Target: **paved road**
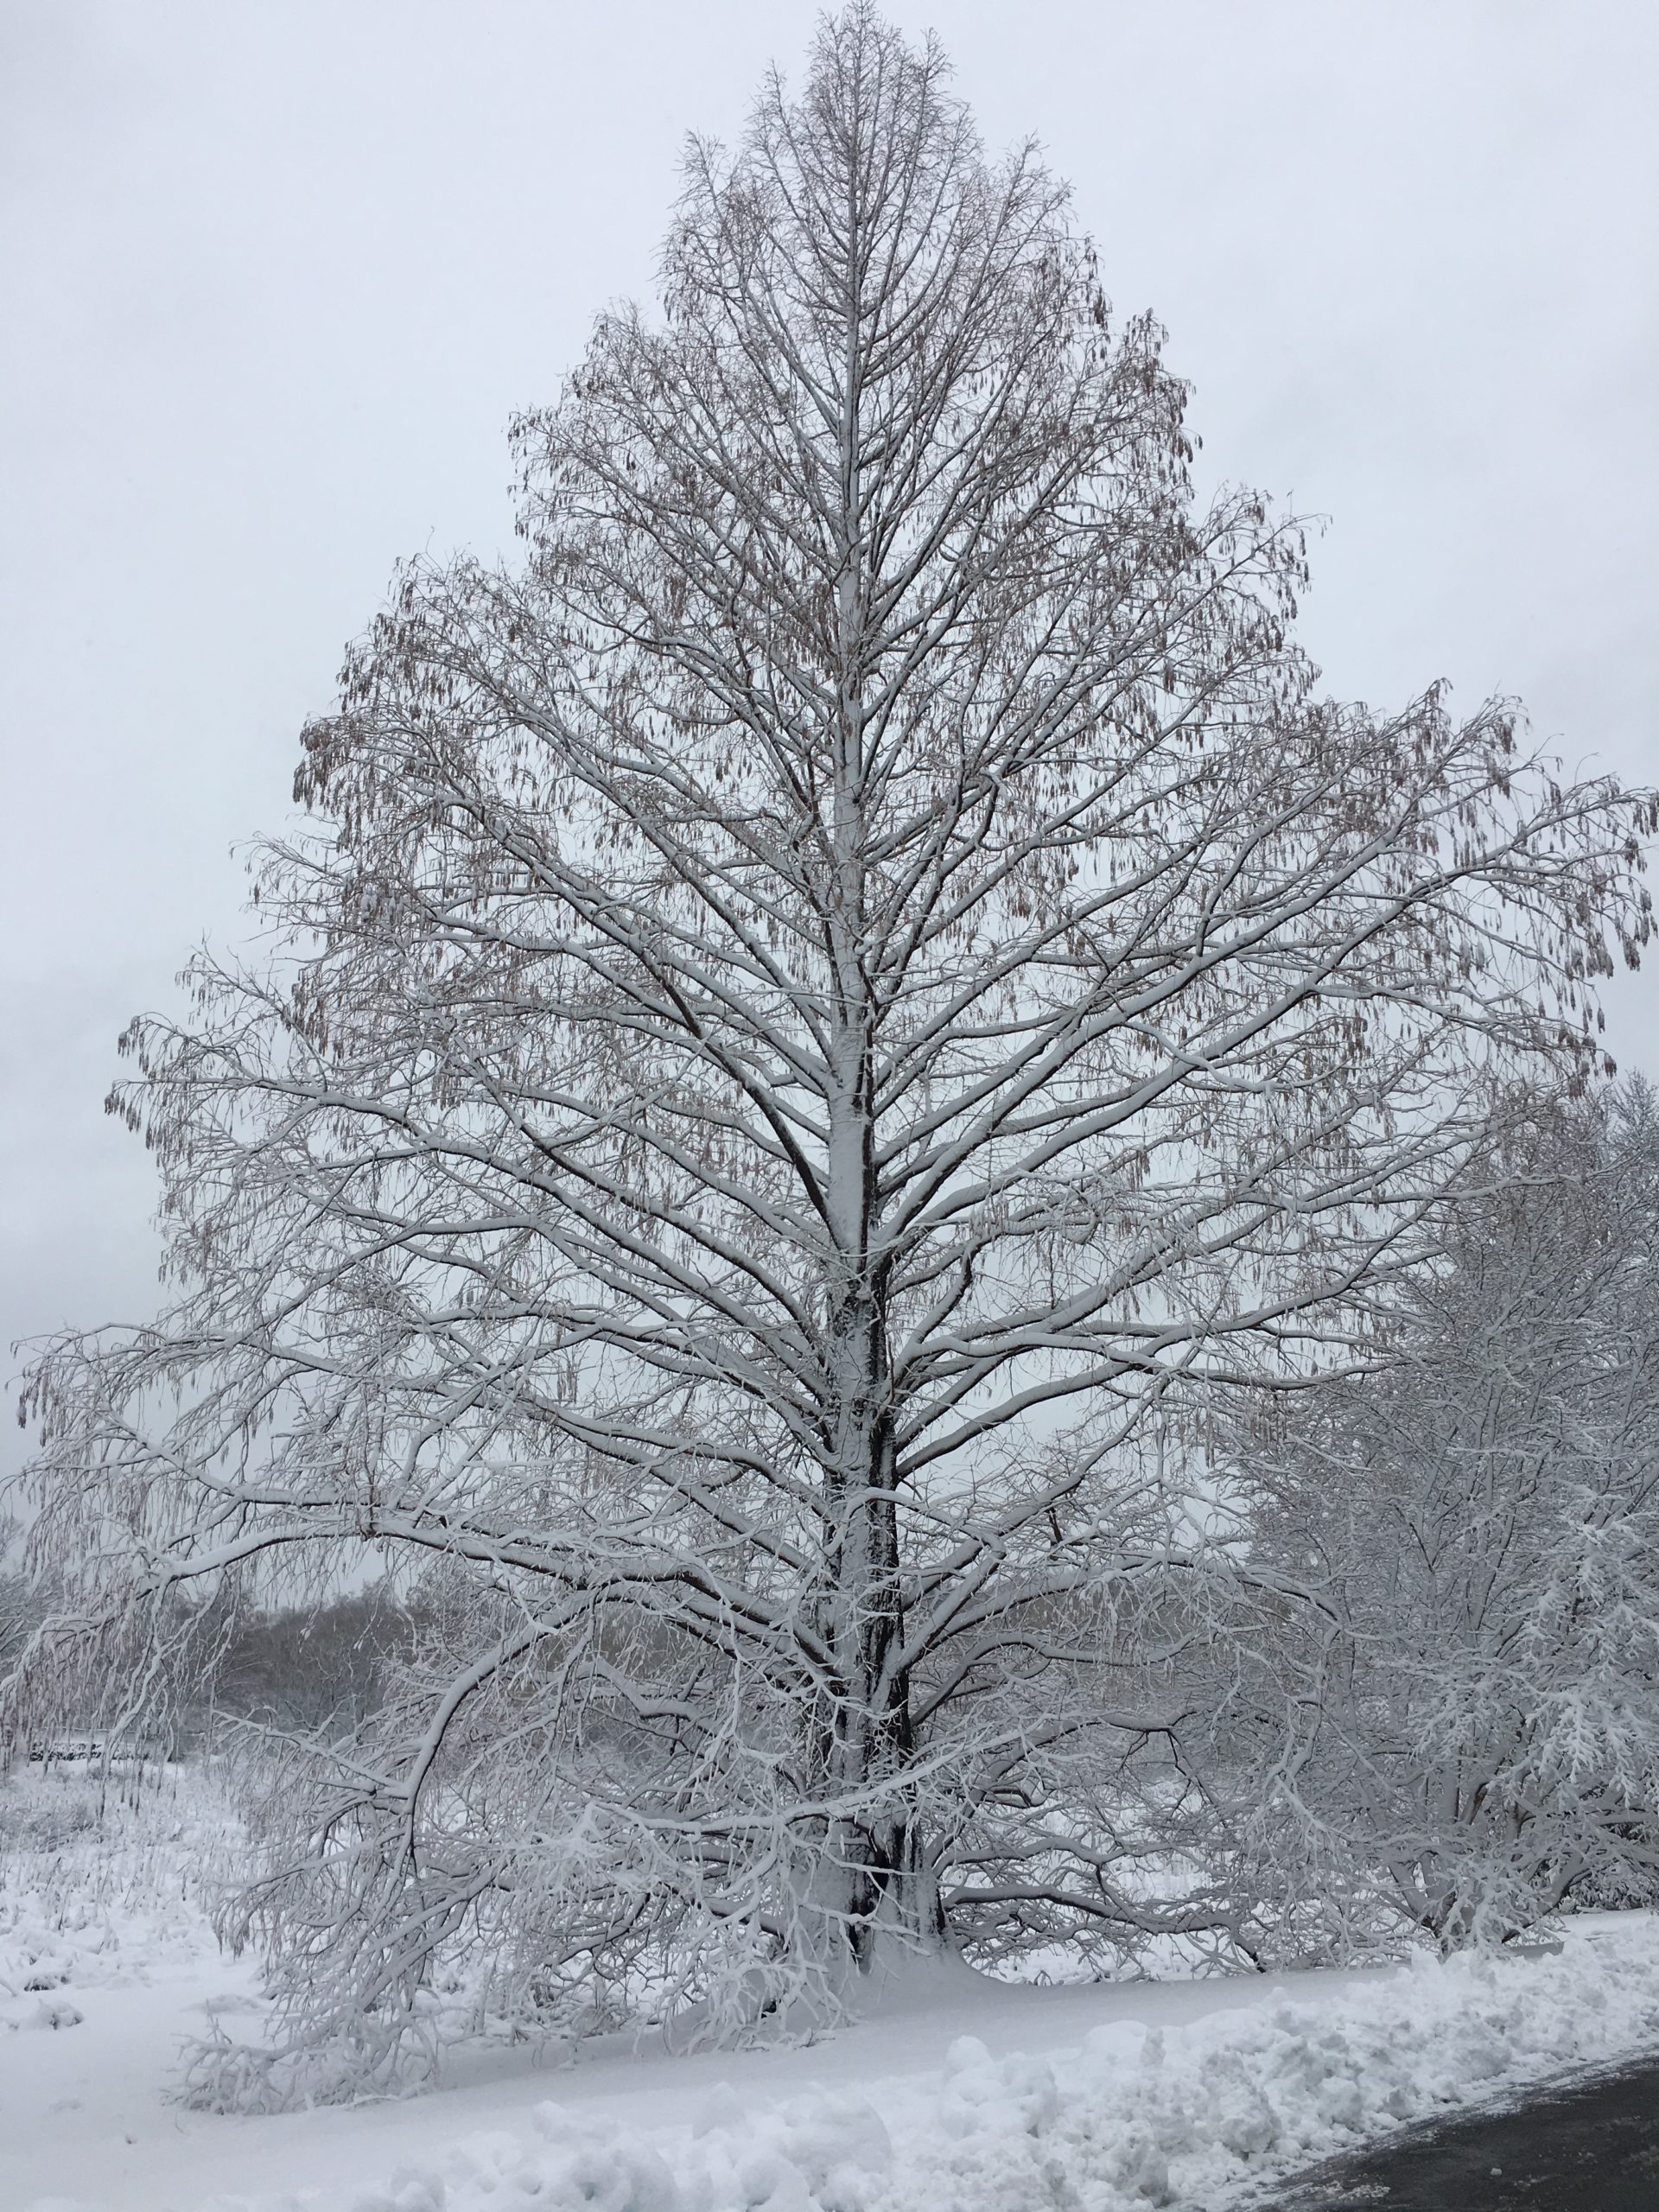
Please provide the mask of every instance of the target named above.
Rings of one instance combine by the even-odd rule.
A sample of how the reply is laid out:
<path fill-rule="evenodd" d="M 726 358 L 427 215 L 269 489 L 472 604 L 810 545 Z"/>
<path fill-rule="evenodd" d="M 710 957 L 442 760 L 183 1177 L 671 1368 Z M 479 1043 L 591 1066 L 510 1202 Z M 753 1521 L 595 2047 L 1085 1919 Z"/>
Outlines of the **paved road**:
<path fill-rule="evenodd" d="M 1280 2196 L 1275 2212 L 1354 2212 L 1373 2204 L 1381 2212 L 1659 2212 L 1659 2063 L 1649 2063 L 1581 2084 L 1513 2111 L 1446 2124 L 1357 2158 L 1324 2166 Z"/>

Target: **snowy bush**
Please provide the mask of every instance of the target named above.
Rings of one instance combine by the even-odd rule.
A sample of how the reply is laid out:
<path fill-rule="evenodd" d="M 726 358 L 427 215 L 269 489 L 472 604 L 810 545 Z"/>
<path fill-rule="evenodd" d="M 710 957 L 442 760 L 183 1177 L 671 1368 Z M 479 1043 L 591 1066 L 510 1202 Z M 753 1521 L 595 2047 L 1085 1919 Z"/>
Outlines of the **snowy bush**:
<path fill-rule="evenodd" d="M 194 1955 L 202 1946 L 206 1916 L 234 1852 L 238 1833 L 221 1790 L 211 1774 L 175 1767 L 102 1774 L 66 1766 L 21 1762 L 0 1776 L 0 2021 L 11 2024 L 38 2024 L 38 1993 L 53 1993 L 70 2009 L 75 1992 L 146 1975 L 157 1962 Z"/>
<path fill-rule="evenodd" d="M 1611 1101 L 1549 1116 L 1459 1211 L 1447 1263 L 1411 1300 L 1402 1358 L 1382 1373 L 1316 1393 L 1301 1420 L 1246 1454 L 1262 1493 L 1252 1557 L 1294 1573 L 1317 1592 L 1261 1650 L 1238 1719 L 1272 1755 L 1255 1827 L 1291 1897 L 1370 1896 L 1447 1945 L 1507 1939 L 1571 1898 L 1591 1904 L 1645 1899 L 1659 1875 L 1659 1114 L 1640 1084 Z"/>

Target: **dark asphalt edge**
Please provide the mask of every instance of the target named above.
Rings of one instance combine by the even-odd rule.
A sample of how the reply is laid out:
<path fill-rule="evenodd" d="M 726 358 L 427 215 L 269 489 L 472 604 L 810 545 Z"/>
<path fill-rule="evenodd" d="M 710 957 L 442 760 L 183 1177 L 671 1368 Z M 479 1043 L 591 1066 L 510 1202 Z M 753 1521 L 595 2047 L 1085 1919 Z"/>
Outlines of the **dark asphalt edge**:
<path fill-rule="evenodd" d="M 1627 2074 L 1659 2063 L 1659 2046 L 1643 2046 L 1618 2058 L 1576 2066 L 1564 2073 L 1510 2084 L 1492 2099 L 1449 2105 L 1437 2114 L 1402 2123 L 1384 2132 L 1367 2136 L 1314 2164 L 1232 2185 L 1228 2195 L 1200 2212 L 1306 2212 L 1302 2200 L 1317 2191 L 1341 2190 L 1359 2162 L 1378 2152 L 1393 2153 L 1433 2142 L 1463 2123 L 1483 2123 L 1522 2112 L 1537 2103 L 1553 2101 L 1616 2082 Z M 1357 2208 L 1368 2200 L 1356 2194 L 1352 2199 Z M 1179 2199 L 1173 2212 L 1182 2212 Z"/>

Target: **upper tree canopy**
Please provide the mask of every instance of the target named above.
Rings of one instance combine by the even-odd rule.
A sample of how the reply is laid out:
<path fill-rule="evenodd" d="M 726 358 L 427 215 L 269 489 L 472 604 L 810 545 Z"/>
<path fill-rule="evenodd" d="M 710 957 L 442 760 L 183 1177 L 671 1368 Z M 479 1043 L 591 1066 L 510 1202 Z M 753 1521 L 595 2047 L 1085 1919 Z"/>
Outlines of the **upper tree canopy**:
<path fill-rule="evenodd" d="M 270 971 L 196 963 L 197 1017 L 134 1026 L 139 1076 L 118 1100 L 158 1150 L 180 1303 L 157 1328 L 51 1348 L 30 1386 L 47 1425 L 36 1547 L 82 1576 L 87 1618 L 131 1624 L 135 1595 L 375 1547 L 458 1596 L 373 1750 L 316 1780 L 310 1828 L 262 1900 L 299 1982 L 357 2022 L 406 1998 L 435 1943 L 488 1922 L 520 1994 L 597 1961 L 613 1985 L 647 1955 L 721 2013 L 836 1980 L 837 1945 L 867 1964 L 879 1927 L 1002 1940 L 1158 1916 L 1119 1880 L 1107 1750 L 1173 1726 L 1180 1686 L 1102 1688 L 1127 1593 L 1185 1527 L 1126 1470 L 1147 1405 L 1200 1382 L 1294 1380 L 1366 1326 L 1392 1275 L 1433 1250 L 1435 1200 L 1517 1080 L 1595 1064 L 1586 983 L 1647 934 L 1632 806 L 1605 783 L 1563 790 L 1517 756 L 1507 708 L 1454 723 L 1435 690 L 1388 716 L 1324 700 L 1287 632 L 1304 575 L 1300 534 L 1248 491 L 1194 500 L 1184 405 L 1149 318 L 1115 324 L 1063 193 L 1029 149 L 988 163 L 941 60 L 856 6 L 822 29 L 799 99 L 769 80 L 736 154 L 696 146 L 665 255 L 661 313 L 607 315 L 558 404 L 518 423 L 523 559 L 411 565 L 346 668 L 339 711 L 308 729 L 297 786 L 317 835 L 269 851 L 259 895 L 283 948 Z"/>

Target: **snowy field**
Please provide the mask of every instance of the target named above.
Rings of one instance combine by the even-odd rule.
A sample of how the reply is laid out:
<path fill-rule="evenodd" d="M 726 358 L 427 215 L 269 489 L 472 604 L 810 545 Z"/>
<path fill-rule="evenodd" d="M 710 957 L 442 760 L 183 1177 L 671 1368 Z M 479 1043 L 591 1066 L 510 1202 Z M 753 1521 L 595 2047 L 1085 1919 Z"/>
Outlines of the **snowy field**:
<path fill-rule="evenodd" d="M 1589 1915 L 1570 1922 L 1560 1953 L 1376 1971 L 1046 1989 L 998 1987 L 959 1969 L 890 2001 L 861 2025 L 812 2049 L 687 2056 L 594 2045 L 579 2060 L 521 2044 L 457 2045 L 446 2088 L 411 2101 L 251 2119 L 196 2113 L 175 2101 L 181 2047 L 217 2018 L 232 2034 L 257 2033 L 261 2010 L 253 1965 L 222 1956 L 202 1916 L 199 1893 L 231 1840 L 227 1824 L 189 1780 L 173 1776 L 132 1806 L 105 1805 L 86 1777 L 61 1772 L 0 1783 L 0 2206 L 15 2212 L 502 2212 L 518 2205 L 550 2212 L 1006 2212 L 1244 2205 L 1274 2176 L 1427 2116 L 1495 2099 L 1568 2069 L 1659 2047 L 1659 1916 Z"/>

